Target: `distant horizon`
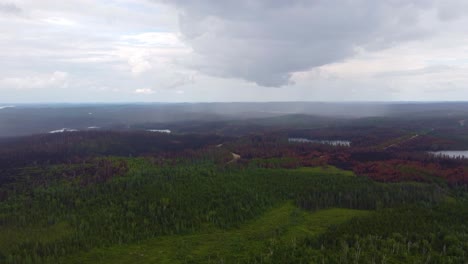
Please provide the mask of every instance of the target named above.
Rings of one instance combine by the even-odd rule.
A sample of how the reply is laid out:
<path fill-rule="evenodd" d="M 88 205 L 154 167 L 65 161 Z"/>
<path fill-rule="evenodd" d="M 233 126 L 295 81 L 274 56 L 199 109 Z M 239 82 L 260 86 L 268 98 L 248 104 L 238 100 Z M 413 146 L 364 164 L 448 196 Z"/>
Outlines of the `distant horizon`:
<path fill-rule="evenodd" d="M 225 103 L 227 104 L 232 103 L 240 103 L 238 104 L 247 103 L 313 103 L 320 103 L 343 104 L 357 104 L 361 103 L 366 104 L 370 104 L 374 103 L 378 104 L 409 103 L 419 104 L 432 103 L 468 103 L 468 100 L 463 101 L 459 100 L 457 101 L 453 100 L 441 101 L 406 101 L 400 100 L 402 101 L 177 101 L 173 102 L 155 101 L 150 102 L 142 101 L 130 101 L 102 102 L 35 102 L 20 102 L 4 103 L 0 102 L 0 107 L 14 107 L 20 105 L 93 105 L 104 104 L 108 105 L 117 104 L 202 104 Z"/>

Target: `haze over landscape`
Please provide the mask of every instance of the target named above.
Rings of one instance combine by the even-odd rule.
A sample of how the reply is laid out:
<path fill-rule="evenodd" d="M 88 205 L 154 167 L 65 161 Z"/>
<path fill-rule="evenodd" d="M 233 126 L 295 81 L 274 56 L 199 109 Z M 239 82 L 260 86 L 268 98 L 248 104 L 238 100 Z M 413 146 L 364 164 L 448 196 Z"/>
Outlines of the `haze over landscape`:
<path fill-rule="evenodd" d="M 249 0 L 234 1 L 132 0 L 97 1 L 87 0 L 55 1 L 51 0 L 9 0 L 0 2 L 0 103 L 49 102 L 202 102 L 227 101 L 458 101 L 468 97 L 468 50 L 467 46 L 468 2 L 461 0 L 310 1 L 304 0 L 285 1 Z"/>
<path fill-rule="evenodd" d="M 0 264 L 132 264 L 136 263 L 189 264 L 295 264 L 299 263 L 428 264 L 468 264 L 468 15 L 467 0 L 161 0 L 0 0 Z"/>

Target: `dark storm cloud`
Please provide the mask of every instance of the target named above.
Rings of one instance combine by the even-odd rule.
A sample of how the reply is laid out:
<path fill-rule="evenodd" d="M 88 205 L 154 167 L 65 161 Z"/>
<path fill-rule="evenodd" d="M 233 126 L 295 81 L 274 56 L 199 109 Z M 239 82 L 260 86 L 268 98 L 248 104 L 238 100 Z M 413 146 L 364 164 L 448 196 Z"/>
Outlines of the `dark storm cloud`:
<path fill-rule="evenodd" d="M 344 60 L 354 55 L 360 50 L 381 50 L 411 40 L 424 38 L 431 35 L 433 26 L 441 20 L 453 19 L 466 13 L 466 6 L 462 0 L 439 1 L 435 0 L 358 0 L 354 1 L 336 0 L 294 0 L 290 1 L 278 0 L 226 0 L 222 1 L 202 0 L 192 1 L 172 0 L 165 2 L 175 6 L 179 11 L 181 32 L 185 40 L 192 48 L 195 54 L 191 62 L 191 66 L 202 72 L 215 76 L 244 79 L 265 86 L 281 86 L 290 83 L 292 73 Z"/>

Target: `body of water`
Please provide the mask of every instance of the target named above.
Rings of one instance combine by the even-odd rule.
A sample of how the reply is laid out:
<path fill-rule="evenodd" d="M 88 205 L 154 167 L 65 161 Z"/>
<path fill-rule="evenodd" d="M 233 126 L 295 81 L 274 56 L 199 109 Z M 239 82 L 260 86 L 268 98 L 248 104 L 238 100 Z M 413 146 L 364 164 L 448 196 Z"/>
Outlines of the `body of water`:
<path fill-rule="evenodd" d="M 72 132 L 76 132 L 79 130 L 75 129 L 63 128 L 62 129 L 50 131 L 49 133 L 53 134 L 57 133 Z"/>
<path fill-rule="evenodd" d="M 429 153 L 433 154 L 437 156 L 447 156 L 451 158 L 455 158 L 460 157 L 468 158 L 468 150 L 461 150 L 457 151 L 441 151 L 431 152 Z"/>
<path fill-rule="evenodd" d="M 170 134 L 171 132 L 171 130 L 167 129 L 150 129 L 146 131 L 160 133 L 165 133 Z"/>
<path fill-rule="evenodd" d="M 349 147 L 351 144 L 351 142 L 346 140 L 315 140 L 304 138 L 288 138 L 289 143 L 290 142 L 301 143 L 307 143 L 326 144 L 336 146 L 344 146 Z"/>
<path fill-rule="evenodd" d="M 7 105 L 5 106 L 0 106 L 0 110 L 5 109 L 12 108 L 16 107 L 12 105 Z"/>

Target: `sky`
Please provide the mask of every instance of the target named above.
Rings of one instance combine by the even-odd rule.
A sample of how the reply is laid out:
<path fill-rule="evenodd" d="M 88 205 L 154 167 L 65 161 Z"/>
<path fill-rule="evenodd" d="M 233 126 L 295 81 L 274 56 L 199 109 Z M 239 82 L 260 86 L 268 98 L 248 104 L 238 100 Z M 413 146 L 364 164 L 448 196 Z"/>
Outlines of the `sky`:
<path fill-rule="evenodd" d="M 91 102 L 193 102 L 288 101 L 454 101 L 468 100 L 468 0 L 257 0 L 52 0 L 0 0 L 0 103 Z"/>

